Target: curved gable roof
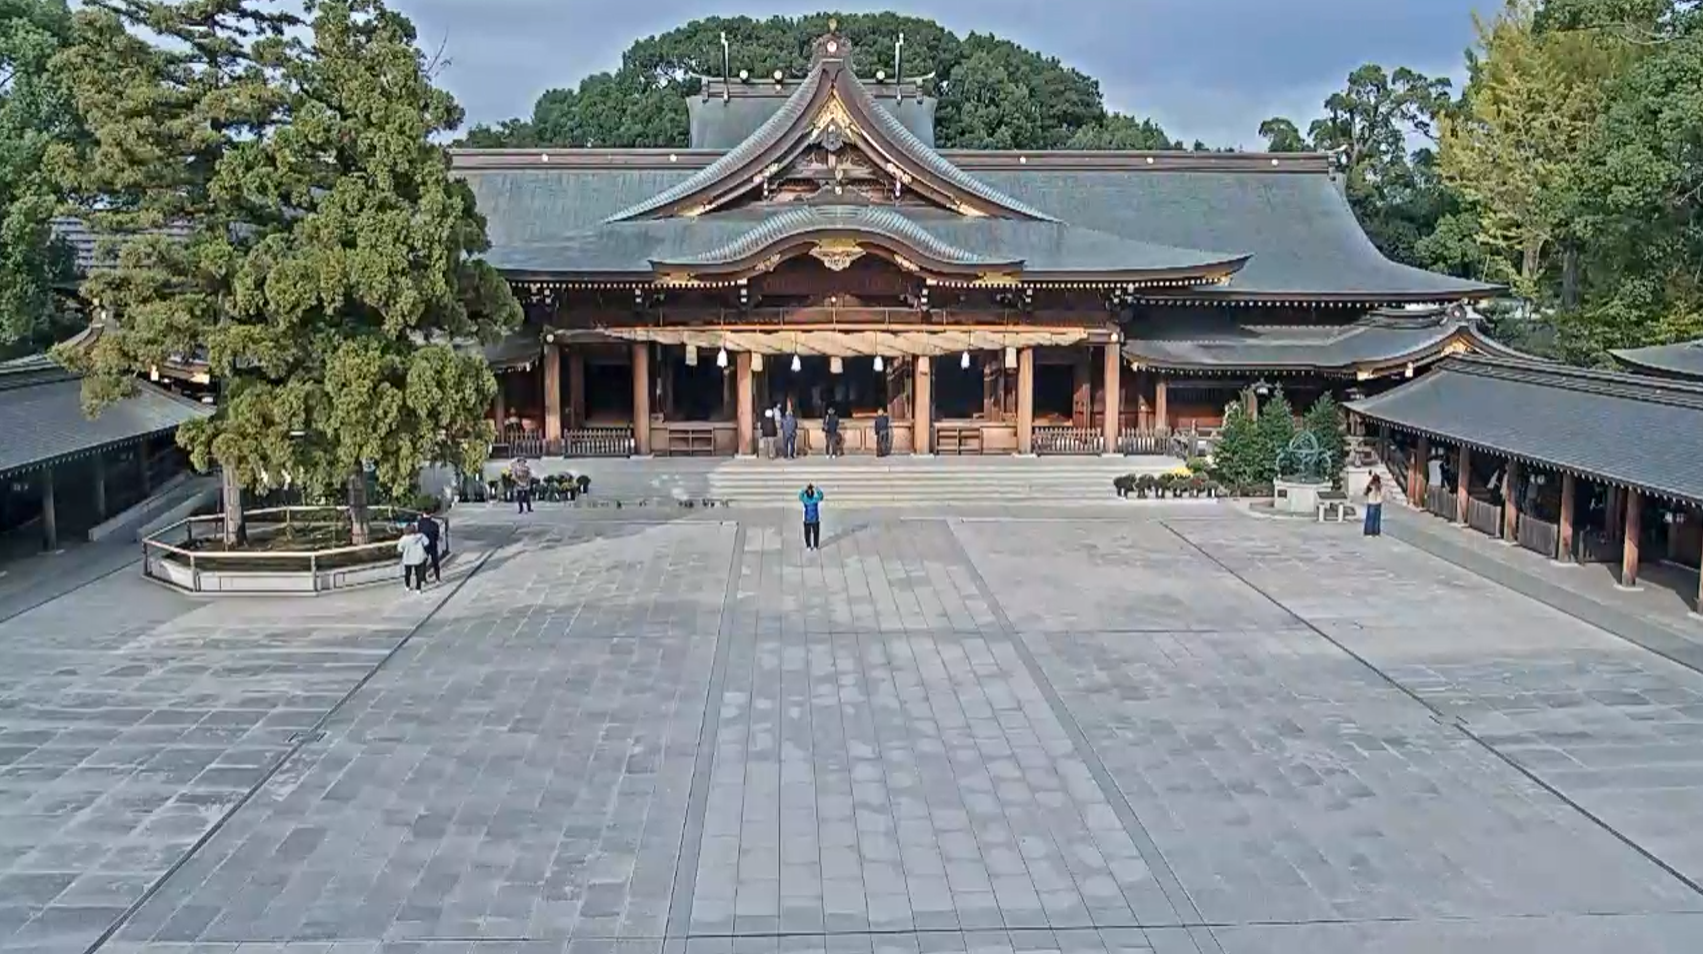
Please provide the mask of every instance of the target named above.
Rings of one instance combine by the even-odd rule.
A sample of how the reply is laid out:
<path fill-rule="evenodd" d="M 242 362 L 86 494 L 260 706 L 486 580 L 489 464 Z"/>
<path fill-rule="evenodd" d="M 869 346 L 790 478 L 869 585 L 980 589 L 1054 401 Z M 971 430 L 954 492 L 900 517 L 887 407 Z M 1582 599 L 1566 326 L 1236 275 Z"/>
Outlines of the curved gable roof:
<path fill-rule="evenodd" d="M 826 232 L 850 232 L 882 237 L 916 250 L 937 262 L 963 266 L 996 267 L 1021 265 L 1021 259 L 978 254 L 943 241 L 912 220 L 892 210 L 878 207 L 804 207 L 785 211 L 763 220 L 733 240 L 696 254 L 668 259 L 652 259 L 656 265 L 681 266 L 725 265 L 745 260 L 788 241 Z"/>

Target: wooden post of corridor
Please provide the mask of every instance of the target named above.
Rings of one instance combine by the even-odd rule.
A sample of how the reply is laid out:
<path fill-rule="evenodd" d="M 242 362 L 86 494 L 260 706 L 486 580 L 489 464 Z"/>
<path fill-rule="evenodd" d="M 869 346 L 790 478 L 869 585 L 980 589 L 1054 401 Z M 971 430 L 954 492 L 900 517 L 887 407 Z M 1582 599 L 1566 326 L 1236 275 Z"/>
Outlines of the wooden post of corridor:
<path fill-rule="evenodd" d="M 1464 525 L 1468 520 L 1468 511 L 1470 495 L 1471 469 L 1471 451 L 1467 446 L 1462 445 L 1458 448 L 1457 461 L 1457 522 Z"/>
<path fill-rule="evenodd" d="M 932 358 L 927 355 L 918 355 L 913 358 L 913 422 L 912 451 L 914 456 L 928 456 L 932 454 L 932 396 L 931 391 L 932 369 Z"/>
<path fill-rule="evenodd" d="M 740 456 L 752 456 L 755 452 L 754 417 L 754 391 L 751 352 L 739 352 L 734 355 L 736 373 L 735 378 L 738 437 L 738 446 L 736 454 Z"/>
<path fill-rule="evenodd" d="M 1570 561 L 1574 550 L 1576 491 L 1576 482 L 1573 473 L 1563 473 L 1561 477 L 1561 493 L 1558 535 L 1558 553 L 1554 555 L 1557 560 Z"/>
<path fill-rule="evenodd" d="M 1620 585 L 1626 588 L 1636 588 L 1640 566 L 1640 557 L 1639 546 L 1643 497 L 1640 491 L 1627 489 L 1623 491 L 1625 517 L 1623 527 L 1623 555 Z"/>
<path fill-rule="evenodd" d="M 1034 360 L 1034 348 L 1024 347 L 1018 351 L 1018 368 L 1016 430 L 1017 453 L 1024 456 L 1033 455 Z"/>
<path fill-rule="evenodd" d="M 1509 460 L 1505 468 L 1502 493 L 1504 501 L 1502 539 L 1507 542 L 1512 543 L 1517 541 L 1519 510 L 1519 488 L 1521 475 L 1523 468 L 1519 461 Z"/>
<path fill-rule="evenodd" d="M 650 358 L 648 342 L 633 342 L 631 348 L 634 451 L 636 456 L 646 457 L 651 455 L 650 412 Z"/>
<path fill-rule="evenodd" d="M 1168 411 L 1168 387 L 1166 379 L 1158 376 L 1155 383 L 1154 420 L 1154 429 L 1156 433 L 1163 435 L 1169 434 L 1171 429 L 1170 418 Z"/>
<path fill-rule="evenodd" d="M 1121 427 L 1121 409 L 1122 405 L 1121 384 L 1122 367 L 1121 358 L 1121 347 L 1116 341 L 1104 345 L 1103 373 L 1104 377 L 1103 390 L 1104 397 L 1103 424 L 1103 456 L 1119 456 L 1119 442 Z"/>
<path fill-rule="evenodd" d="M 1425 487 L 1429 476 L 1430 442 L 1428 436 L 1420 436 L 1417 440 L 1415 451 L 1409 461 L 1406 495 L 1410 504 L 1420 507 L 1424 506 Z"/>

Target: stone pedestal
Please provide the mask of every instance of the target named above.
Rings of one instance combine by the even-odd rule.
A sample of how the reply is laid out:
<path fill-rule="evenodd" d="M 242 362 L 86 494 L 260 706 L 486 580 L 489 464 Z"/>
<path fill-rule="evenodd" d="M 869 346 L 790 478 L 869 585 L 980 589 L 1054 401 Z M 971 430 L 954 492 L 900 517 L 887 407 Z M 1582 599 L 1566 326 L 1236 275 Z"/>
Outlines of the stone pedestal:
<path fill-rule="evenodd" d="M 1277 512 L 1297 514 L 1316 514 L 1319 501 L 1319 494 L 1330 489 L 1330 483 L 1292 481 L 1280 479 L 1274 483 L 1275 495 L 1272 508 Z"/>
<path fill-rule="evenodd" d="M 1351 499 L 1360 499 L 1364 497 L 1374 469 L 1369 466 L 1349 466 L 1344 468 L 1344 491 Z"/>

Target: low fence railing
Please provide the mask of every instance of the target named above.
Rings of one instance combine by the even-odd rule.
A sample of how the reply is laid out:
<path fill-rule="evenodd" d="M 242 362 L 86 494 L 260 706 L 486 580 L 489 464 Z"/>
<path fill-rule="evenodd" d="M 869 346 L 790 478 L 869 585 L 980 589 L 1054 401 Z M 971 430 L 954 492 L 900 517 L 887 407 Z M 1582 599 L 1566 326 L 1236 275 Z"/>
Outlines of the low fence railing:
<path fill-rule="evenodd" d="M 1545 521 L 1534 516 L 1522 513 L 1516 517 L 1516 541 L 1522 547 L 1551 558 L 1557 557 L 1559 538 L 1559 524 Z"/>
<path fill-rule="evenodd" d="M 362 545 L 333 546 L 312 550 L 271 550 L 248 548 L 232 551 L 205 548 L 223 536 L 223 514 L 194 516 L 161 529 L 143 541 L 143 576 L 192 593 L 210 589 L 240 591 L 240 587 L 202 587 L 204 573 L 251 575 L 301 574 L 311 577 L 306 585 L 288 590 L 318 592 L 331 587 L 322 586 L 321 572 L 399 563 L 396 535 Z M 245 533 L 250 541 L 280 533 L 291 534 L 329 529 L 333 540 L 352 527 L 346 507 L 291 506 L 244 511 Z M 419 519 L 419 511 L 387 506 L 368 507 L 370 525 L 392 527 Z M 444 515 L 433 515 L 440 528 L 440 559 L 452 552 L 450 522 Z"/>
<path fill-rule="evenodd" d="M 1502 520 L 1502 507 L 1477 497 L 1469 497 L 1467 511 L 1467 525 L 1473 529 L 1492 537 L 1500 537 Z"/>
<path fill-rule="evenodd" d="M 1033 447 L 1036 455 L 1098 455 L 1104 452 L 1104 434 L 1099 428 L 1082 428 L 1066 425 L 1040 425 L 1034 427 L 1032 433 Z"/>
<path fill-rule="evenodd" d="M 1125 429 L 1119 433 L 1118 452 L 1127 455 L 1171 455 L 1175 443 L 1173 435 L 1133 429 Z"/>
<path fill-rule="evenodd" d="M 1572 558 L 1581 563 L 1617 563 L 1622 559 L 1623 540 L 1621 535 L 1594 529 L 1581 529 L 1574 534 L 1573 552 Z"/>
<path fill-rule="evenodd" d="M 564 452 L 567 457 L 625 457 L 634 455 L 636 446 L 632 426 L 619 425 L 578 428 L 564 432 Z"/>
<path fill-rule="evenodd" d="M 1424 503 L 1424 509 L 1428 512 L 1452 522 L 1458 519 L 1458 499 L 1455 491 L 1443 486 L 1433 485 L 1426 488 Z"/>
<path fill-rule="evenodd" d="M 540 434 L 511 434 L 501 438 L 493 445 L 491 457 L 496 459 L 515 458 L 528 458 L 537 459 L 547 456 L 547 443 Z"/>

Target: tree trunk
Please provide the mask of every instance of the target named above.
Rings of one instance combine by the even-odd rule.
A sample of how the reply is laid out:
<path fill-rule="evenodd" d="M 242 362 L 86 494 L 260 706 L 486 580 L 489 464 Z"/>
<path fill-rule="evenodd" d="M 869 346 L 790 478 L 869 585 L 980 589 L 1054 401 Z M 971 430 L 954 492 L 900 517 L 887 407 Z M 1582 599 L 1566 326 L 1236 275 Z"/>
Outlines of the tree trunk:
<path fill-rule="evenodd" d="M 370 516 L 368 508 L 367 482 L 364 470 L 358 467 L 349 477 L 347 487 L 349 511 L 351 522 L 351 545 L 359 546 L 371 543 L 370 528 Z"/>
<path fill-rule="evenodd" d="M 1570 240 L 1566 244 L 1563 255 L 1561 298 L 1561 304 L 1564 311 L 1572 311 L 1578 308 L 1580 300 L 1580 253 L 1576 242 Z"/>
<path fill-rule="evenodd" d="M 222 541 L 227 548 L 246 545 L 246 528 L 244 516 L 242 489 L 233 470 L 227 467 L 220 467 L 223 518 Z"/>

